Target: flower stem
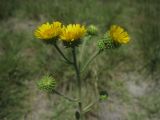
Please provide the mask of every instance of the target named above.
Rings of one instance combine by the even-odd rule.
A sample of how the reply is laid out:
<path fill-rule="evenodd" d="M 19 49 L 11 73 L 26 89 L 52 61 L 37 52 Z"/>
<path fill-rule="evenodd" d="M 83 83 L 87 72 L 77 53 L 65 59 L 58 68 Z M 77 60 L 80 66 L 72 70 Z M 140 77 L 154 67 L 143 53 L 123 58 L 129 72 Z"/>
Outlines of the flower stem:
<path fill-rule="evenodd" d="M 98 103 L 99 100 L 94 101 L 96 102 L 91 103 L 84 108 L 83 111 L 86 112 L 90 111 L 90 110 L 94 105 Z"/>
<path fill-rule="evenodd" d="M 75 47 L 72 47 L 73 61 L 74 61 L 73 64 L 76 72 L 77 82 L 78 92 L 79 100 L 78 105 L 80 116 L 80 120 L 83 120 L 83 116 L 82 111 L 83 113 L 82 108 L 82 98 L 81 85 L 80 72 L 77 62 L 76 51 Z"/>
<path fill-rule="evenodd" d="M 85 52 L 85 47 L 87 43 L 87 41 L 91 39 L 91 36 L 87 36 L 89 37 L 86 37 L 82 45 L 81 49 L 80 58 L 79 56 L 79 60 L 81 63 Z M 79 65 L 80 67 L 80 64 Z"/>
<path fill-rule="evenodd" d="M 98 51 L 92 55 L 88 61 L 86 63 L 82 69 L 81 73 L 82 72 L 84 72 L 84 71 L 91 62 L 101 53 L 101 50 Z"/>
<path fill-rule="evenodd" d="M 77 102 L 78 100 L 70 98 L 71 97 L 66 96 L 58 91 L 54 90 L 53 92 L 60 96 L 61 96 L 69 101 L 73 102 Z"/>
<path fill-rule="evenodd" d="M 57 45 L 58 44 L 54 44 L 54 45 L 56 49 L 60 54 L 66 61 L 68 64 L 73 64 L 64 54 Z"/>

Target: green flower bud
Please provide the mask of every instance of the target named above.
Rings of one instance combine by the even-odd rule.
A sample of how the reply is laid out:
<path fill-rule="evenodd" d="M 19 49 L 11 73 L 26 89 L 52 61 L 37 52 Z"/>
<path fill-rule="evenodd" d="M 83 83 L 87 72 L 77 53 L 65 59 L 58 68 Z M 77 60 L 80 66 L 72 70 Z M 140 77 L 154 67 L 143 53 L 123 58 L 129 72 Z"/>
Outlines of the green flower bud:
<path fill-rule="evenodd" d="M 97 43 L 98 48 L 102 50 L 105 49 L 106 45 L 105 47 L 105 43 L 103 39 L 101 41 L 100 39 Z"/>
<path fill-rule="evenodd" d="M 108 35 L 110 34 L 106 33 L 101 40 L 98 41 L 97 46 L 100 47 L 98 48 L 102 50 L 107 49 L 112 49 L 117 48 L 121 45 L 120 44 L 112 40 L 112 38 Z"/>
<path fill-rule="evenodd" d="M 45 91 L 50 92 L 54 91 L 56 84 L 56 82 L 54 78 L 48 75 L 46 75 L 42 77 L 40 81 L 39 80 L 37 84 L 39 89 Z"/>
<path fill-rule="evenodd" d="M 97 35 L 98 33 L 98 28 L 96 26 L 92 25 L 90 25 L 87 29 L 87 33 L 90 35 Z"/>
<path fill-rule="evenodd" d="M 99 101 L 103 101 L 108 99 L 108 95 L 107 91 L 100 91 L 99 95 L 100 95 L 99 99 L 101 100 Z"/>
<path fill-rule="evenodd" d="M 114 42 L 108 34 L 105 34 L 104 36 L 105 48 L 108 49 L 114 48 Z"/>

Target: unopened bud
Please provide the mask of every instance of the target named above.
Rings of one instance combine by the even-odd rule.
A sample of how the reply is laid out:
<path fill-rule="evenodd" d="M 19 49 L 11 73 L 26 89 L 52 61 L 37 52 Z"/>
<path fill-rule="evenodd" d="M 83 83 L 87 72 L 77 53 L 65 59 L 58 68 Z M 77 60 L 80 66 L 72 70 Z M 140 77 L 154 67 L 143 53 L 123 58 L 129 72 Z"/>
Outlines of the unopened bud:
<path fill-rule="evenodd" d="M 98 48 L 102 50 L 107 49 L 112 49 L 117 48 L 121 45 L 120 44 L 112 40 L 112 39 L 107 32 L 103 37 L 103 38 L 98 41 L 97 46 L 100 47 Z"/>
<path fill-rule="evenodd" d="M 90 25 L 87 29 L 87 33 L 90 35 L 97 35 L 98 33 L 98 28 L 94 25 Z"/>
<path fill-rule="evenodd" d="M 100 95 L 99 99 L 101 100 L 99 101 L 103 101 L 108 99 L 108 95 L 107 91 L 100 91 L 99 95 Z"/>
<path fill-rule="evenodd" d="M 46 75 L 42 77 L 40 81 L 38 81 L 38 85 L 37 83 L 39 89 L 42 90 L 49 92 L 51 92 L 55 89 L 56 83 L 55 79 L 52 77 L 48 75 Z"/>

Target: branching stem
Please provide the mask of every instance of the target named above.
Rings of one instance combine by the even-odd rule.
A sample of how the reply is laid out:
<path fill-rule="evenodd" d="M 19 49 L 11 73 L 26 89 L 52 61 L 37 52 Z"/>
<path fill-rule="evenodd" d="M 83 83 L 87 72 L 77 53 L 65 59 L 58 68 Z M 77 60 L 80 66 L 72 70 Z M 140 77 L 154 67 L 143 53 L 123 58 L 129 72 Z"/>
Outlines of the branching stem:
<path fill-rule="evenodd" d="M 100 50 L 96 52 L 91 56 L 82 69 L 82 71 L 80 72 L 84 72 L 84 71 L 93 60 L 101 53 L 101 50 Z"/>
<path fill-rule="evenodd" d="M 57 45 L 58 44 L 54 44 L 54 45 L 56 49 L 64 59 L 68 64 L 73 64 L 64 54 Z"/>
<path fill-rule="evenodd" d="M 71 97 L 66 96 L 58 91 L 54 90 L 53 92 L 62 97 L 68 100 L 69 101 L 74 102 L 78 102 L 78 100 L 70 98 Z"/>
<path fill-rule="evenodd" d="M 77 61 L 76 52 L 76 48 L 74 47 L 72 47 L 73 61 L 74 61 L 73 64 L 76 72 L 77 82 L 78 92 L 79 100 L 78 105 L 80 116 L 80 120 L 83 120 L 83 116 L 82 111 L 83 113 L 82 108 L 82 93 L 81 88 L 82 86 L 81 85 L 80 72 Z"/>

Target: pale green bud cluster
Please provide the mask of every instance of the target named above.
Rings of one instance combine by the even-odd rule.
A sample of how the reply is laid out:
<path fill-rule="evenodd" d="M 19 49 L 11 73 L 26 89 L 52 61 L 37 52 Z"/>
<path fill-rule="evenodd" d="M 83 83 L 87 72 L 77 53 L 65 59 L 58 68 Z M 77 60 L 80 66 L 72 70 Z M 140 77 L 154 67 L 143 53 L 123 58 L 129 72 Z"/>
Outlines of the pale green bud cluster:
<path fill-rule="evenodd" d="M 37 84 L 39 89 L 42 90 L 49 92 L 50 92 L 54 91 L 56 84 L 56 82 L 54 78 L 48 75 L 46 75 L 42 77 L 41 80 L 39 80 Z"/>
<path fill-rule="evenodd" d="M 103 37 L 104 38 L 100 39 L 97 43 L 97 47 L 98 45 L 99 49 L 103 50 L 106 49 L 111 49 L 116 48 L 120 46 L 121 45 L 113 40 L 112 39 L 107 32 Z"/>
<path fill-rule="evenodd" d="M 90 35 L 97 35 L 98 33 L 98 28 L 94 25 L 90 25 L 87 29 L 87 33 Z"/>

